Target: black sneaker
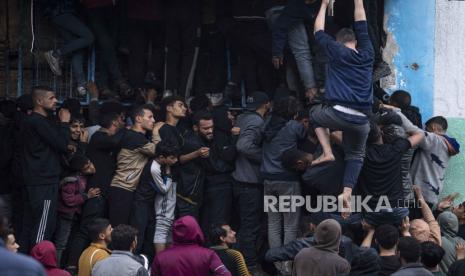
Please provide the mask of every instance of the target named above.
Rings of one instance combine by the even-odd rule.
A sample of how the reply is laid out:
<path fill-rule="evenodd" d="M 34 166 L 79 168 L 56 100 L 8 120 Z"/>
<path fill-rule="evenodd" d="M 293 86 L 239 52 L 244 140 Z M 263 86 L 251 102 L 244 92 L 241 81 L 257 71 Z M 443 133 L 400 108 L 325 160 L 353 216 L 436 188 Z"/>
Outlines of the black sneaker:
<path fill-rule="evenodd" d="M 53 50 L 51 50 L 44 53 L 44 56 L 49 65 L 51 70 L 55 75 L 60 76 L 62 75 L 62 71 L 60 65 L 60 59 L 58 55 L 54 54 Z"/>
<path fill-rule="evenodd" d="M 389 76 L 392 72 L 389 66 L 386 62 L 382 61 L 376 65 L 373 74 L 373 82 L 376 82 L 380 80 L 381 78 Z"/>

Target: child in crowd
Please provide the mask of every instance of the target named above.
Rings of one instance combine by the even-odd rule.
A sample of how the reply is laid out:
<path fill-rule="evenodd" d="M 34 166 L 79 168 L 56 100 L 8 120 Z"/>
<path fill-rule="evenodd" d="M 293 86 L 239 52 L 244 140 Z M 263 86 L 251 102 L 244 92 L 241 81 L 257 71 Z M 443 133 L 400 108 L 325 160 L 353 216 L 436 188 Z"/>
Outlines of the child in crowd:
<path fill-rule="evenodd" d="M 57 249 L 57 255 L 58 263 L 60 264 L 63 252 L 66 248 L 71 231 L 74 225 L 78 223 L 82 205 L 87 199 L 97 197 L 100 195 L 100 188 L 90 188 L 86 194 L 87 176 L 95 173 L 95 169 L 93 164 L 87 157 L 80 155 L 74 155 L 69 162 L 69 172 L 61 181 L 59 189 L 58 220 L 58 225 L 55 234 L 55 242 Z"/>

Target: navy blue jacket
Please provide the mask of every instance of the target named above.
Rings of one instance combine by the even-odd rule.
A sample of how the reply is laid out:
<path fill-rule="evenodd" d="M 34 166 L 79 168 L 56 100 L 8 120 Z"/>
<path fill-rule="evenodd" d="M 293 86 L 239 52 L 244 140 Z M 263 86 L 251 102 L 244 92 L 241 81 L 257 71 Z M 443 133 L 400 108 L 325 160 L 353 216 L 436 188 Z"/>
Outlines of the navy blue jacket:
<path fill-rule="evenodd" d="M 329 35 L 322 31 L 315 32 L 315 38 L 325 51 L 329 59 L 326 75 L 325 94 L 326 99 L 329 103 L 343 106 L 363 111 L 370 112 L 372 107 L 373 101 L 372 76 L 374 59 L 374 50 L 368 34 L 367 25 L 367 21 L 355 21 L 354 28 L 357 39 L 357 51 L 352 50 L 337 42 Z"/>

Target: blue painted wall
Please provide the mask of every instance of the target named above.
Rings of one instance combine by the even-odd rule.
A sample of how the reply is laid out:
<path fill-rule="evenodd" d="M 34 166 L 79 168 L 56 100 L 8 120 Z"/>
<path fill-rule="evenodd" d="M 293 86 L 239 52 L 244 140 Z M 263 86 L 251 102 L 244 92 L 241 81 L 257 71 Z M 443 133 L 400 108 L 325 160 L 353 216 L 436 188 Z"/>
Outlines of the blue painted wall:
<path fill-rule="evenodd" d="M 408 91 L 412 94 L 413 104 L 420 107 L 424 119 L 430 118 L 433 114 L 434 82 L 434 52 L 435 20 L 435 0 L 386 0 L 385 9 L 385 13 L 387 17 L 387 31 L 393 34 L 393 41 L 397 46 L 397 52 L 394 56 L 393 63 L 397 71 L 396 78 L 396 88 Z"/>

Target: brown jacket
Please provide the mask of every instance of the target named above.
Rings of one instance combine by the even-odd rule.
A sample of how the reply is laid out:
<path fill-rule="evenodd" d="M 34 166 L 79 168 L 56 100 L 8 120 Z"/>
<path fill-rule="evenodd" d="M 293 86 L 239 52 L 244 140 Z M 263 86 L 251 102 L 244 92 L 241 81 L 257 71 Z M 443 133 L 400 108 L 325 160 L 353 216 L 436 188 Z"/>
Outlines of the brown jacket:
<path fill-rule="evenodd" d="M 127 130 L 122 139 L 121 145 L 121 149 L 117 157 L 117 168 L 114 174 L 111 186 L 121 188 L 130 191 L 135 191 L 139 182 L 140 176 L 145 165 L 151 157 L 155 157 L 155 151 L 156 145 L 160 140 L 160 136 L 154 136 L 151 142 L 141 133 L 131 130 Z"/>

